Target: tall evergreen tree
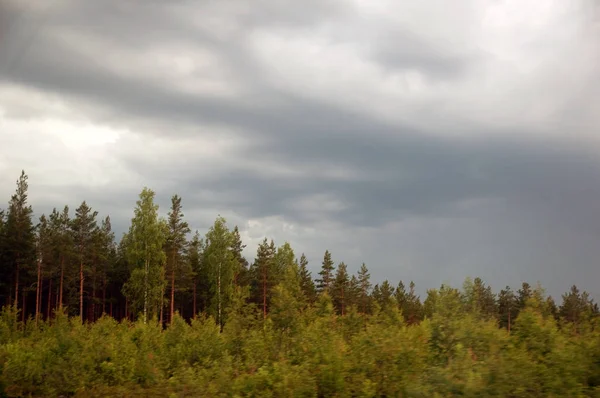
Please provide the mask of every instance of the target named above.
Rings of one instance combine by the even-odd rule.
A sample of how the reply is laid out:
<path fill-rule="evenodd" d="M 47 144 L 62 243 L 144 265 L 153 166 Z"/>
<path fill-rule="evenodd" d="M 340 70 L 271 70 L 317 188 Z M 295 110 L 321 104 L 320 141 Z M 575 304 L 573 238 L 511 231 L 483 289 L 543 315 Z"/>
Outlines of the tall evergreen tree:
<path fill-rule="evenodd" d="M 171 289 L 170 296 L 170 321 L 173 322 L 173 317 L 175 310 L 176 277 L 179 278 L 185 273 L 189 273 L 186 267 L 187 263 L 183 260 L 187 234 L 191 231 L 187 222 L 183 218 L 184 216 L 182 210 L 181 199 L 178 195 L 174 195 L 171 200 L 171 209 L 168 215 L 168 230 L 166 242 L 167 264 L 167 269 L 170 274 L 170 285 Z"/>
<path fill-rule="evenodd" d="M 65 290 L 65 282 L 68 270 L 75 252 L 74 247 L 73 235 L 71 231 L 72 222 L 69 213 L 69 207 L 66 205 L 61 213 L 54 209 L 49 218 L 52 232 L 52 244 L 54 252 L 54 257 L 56 261 L 56 271 L 58 279 L 57 304 L 55 308 L 62 309 L 65 302 L 64 296 Z"/>
<path fill-rule="evenodd" d="M 113 231 L 110 216 L 106 216 L 102 222 L 99 231 L 99 240 L 100 246 L 99 250 L 100 258 L 99 257 L 102 283 L 102 297 L 100 301 L 101 305 L 101 314 L 106 313 L 106 297 L 109 280 L 109 274 L 116 263 L 117 256 L 114 232 Z M 96 316 L 96 312 L 94 311 L 94 317 Z"/>
<path fill-rule="evenodd" d="M 321 270 L 319 273 L 321 279 L 317 279 L 317 290 L 321 293 L 329 290 L 333 281 L 335 267 L 330 252 L 326 250 L 322 264 Z"/>
<path fill-rule="evenodd" d="M 358 284 L 360 289 L 359 298 L 359 302 L 360 308 L 363 313 L 367 313 L 370 309 L 369 301 L 370 297 L 370 288 L 371 290 L 370 275 L 366 266 L 363 262 L 360 269 L 358 272 Z"/>
<path fill-rule="evenodd" d="M 517 292 L 517 302 L 519 311 L 524 308 L 525 308 L 526 305 L 528 300 L 533 297 L 533 292 L 529 283 L 523 281 L 521 289 L 520 288 Z"/>
<path fill-rule="evenodd" d="M 498 296 L 498 315 L 500 327 L 507 329 L 509 333 L 518 313 L 518 304 L 517 299 L 514 293 L 510 287 L 506 285 L 506 288 L 501 290 Z"/>
<path fill-rule="evenodd" d="M 166 238 L 166 227 L 164 222 L 159 219 L 158 214 L 159 206 L 154 203 L 155 192 L 145 187 L 140 194 L 128 234 L 124 238 L 126 242 L 126 251 L 128 262 L 133 268 L 129 279 L 124 286 L 124 293 L 129 299 L 134 309 L 143 308 L 143 320 L 145 324 L 151 314 L 157 315 L 162 301 L 162 296 L 166 284 L 164 267 L 166 258 L 163 248 Z"/>
<path fill-rule="evenodd" d="M 203 260 L 204 242 L 197 230 L 188 244 L 186 250 L 186 258 L 192 273 L 192 281 L 191 279 L 192 287 L 192 317 L 195 318 L 198 312 L 198 307 L 197 303 L 198 297 L 198 288 L 201 283 L 203 288 L 206 284 L 207 279 L 203 270 Z M 205 292 L 209 289 L 205 288 L 201 290 Z"/>
<path fill-rule="evenodd" d="M 266 237 L 257 248 L 257 255 L 252 266 L 252 298 L 254 302 L 262 308 L 263 314 L 263 318 L 266 318 L 268 311 L 268 305 L 270 301 L 271 293 L 272 288 L 276 285 L 277 276 L 275 273 L 275 257 L 276 249 L 273 240 L 269 243 Z"/>
<path fill-rule="evenodd" d="M 234 282 L 236 286 L 248 286 L 250 282 L 249 262 L 243 257 L 243 251 L 247 246 L 242 242 L 238 226 L 236 225 L 232 232 L 232 245 L 231 250 L 232 250 L 237 263 L 234 276 Z"/>
<path fill-rule="evenodd" d="M 76 256 L 79 267 L 79 313 L 80 319 L 83 323 L 84 317 L 83 309 L 84 301 L 84 284 L 86 272 L 89 272 L 89 263 L 94 256 L 94 239 L 98 229 L 96 218 L 98 213 L 90 208 L 85 201 L 75 210 L 75 217 L 72 222 L 71 228 L 72 228 L 74 242 L 76 247 Z"/>
<path fill-rule="evenodd" d="M 302 253 L 299 261 L 300 273 L 300 283 L 301 289 L 305 298 L 306 298 L 307 302 L 311 304 L 315 302 L 316 298 L 316 289 L 311 273 L 308 269 L 308 261 L 304 253 Z"/>
<path fill-rule="evenodd" d="M 27 280 L 21 281 L 22 277 L 21 272 L 24 268 L 25 271 L 34 265 L 36 256 L 35 249 L 35 228 L 32 221 L 32 216 L 33 212 L 32 208 L 28 203 L 28 177 L 23 170 L 17 182 L 17 186 L 15 194 L 11 197 L 4 227 L 5 263 L 11 270 L 10 278 L 14 296 L 14 303 L 17 308 L 19 304 L 20 292 L 23 298 L 23 306 L 25 306 L 26 291 L 21 292 L 21 286 L 31 286 L 31 280 Z M 25 318 L 26 308 L 22 308 L 23 319 Z"/>
<path fill-rule="evenodd" d="M 331 289 L 331 293 L 332 299 L 334 306 L 339 314 L 344 315 L 346 310 L 349 286 L 349 277 L 347 271 L 347 267 L 345 263 L 341 262 L 338 266 L 332 285 Z"/>
<path fill-rule="evenodd" d="M 381 285 L 377 285 L 373 290 L 373 298 L 382 309 L 389 308 L 395 305 L 395 295 L 394 297 L 395 290 L 388 280 L 384 280 Z"/>
<path fill-rule="evenodd" d="M 42 313 L 42 303 L 43 299 L 42 294 L 45 268 L 51 263 L 51 231 L 48 219 L 43 213 L 39 218 L 39 222 L 36 228 L 36 242 L 37 264 L 36 287 L 36 296 L 35 319 L 37 323 Z"/>

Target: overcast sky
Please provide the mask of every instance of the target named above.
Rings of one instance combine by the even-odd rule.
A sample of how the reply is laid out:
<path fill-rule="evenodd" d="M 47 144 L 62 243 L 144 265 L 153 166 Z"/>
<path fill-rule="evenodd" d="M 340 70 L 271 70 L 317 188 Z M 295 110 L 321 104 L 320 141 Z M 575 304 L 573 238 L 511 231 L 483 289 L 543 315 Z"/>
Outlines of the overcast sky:
<path fill-rule="evenodd" d="M 264 236 L 280 244 L 288 239 L 297 253 L 306 252 L 315 276 L 327 248 L 354 273 L 364 260 L 374 280 L 415 281 L 420 291 L 446 282 L 459 287 L 466 276 L 480 276 L 497 290 L 509 284 L 517 289 L 522 281 L 540 282 L 556 297 L 574 284 L 600 297 L 600 11 L 596 0 L 463 0 L 450 3 L 446 0 L 309 0 L 298 2 L 275 0 L 166 1 L 150 0 L 0 0 L 0 195 L 7 204 L 22 168 L 30 177 L 30 200 L 37 215 L 68 204 L 74 210 L 84 199 L 103 216 L 110 214 L 119 235 L 127 228 L 138 194 L 145 185 L 155 190 L 164 215 L 173 194 L 182 195 L 186 219 L 203 234 L 219 213 L 241 229 L 250 259 Z"/>

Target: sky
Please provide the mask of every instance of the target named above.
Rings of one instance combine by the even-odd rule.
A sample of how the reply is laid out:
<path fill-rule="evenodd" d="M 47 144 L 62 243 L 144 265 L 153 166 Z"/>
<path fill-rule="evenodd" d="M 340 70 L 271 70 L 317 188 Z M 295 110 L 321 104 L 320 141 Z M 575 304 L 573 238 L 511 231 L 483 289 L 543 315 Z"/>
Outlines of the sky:
<path fill-rule="evenodd" d="M 24 1 L 0 0 L 0 197 L 7 205 L 22 168 L 29 175 L 30 199 L 37 216 L 68 204 L 73 210 L 84 200 L 103 216 L 110 215 L 118 235 L 127 230 L 139 192 L 146 186 L 153 190 L 165 216 L 173 193 L 182 196 L 185 216 L 192 228 L 204 234 L 219 214 L 240 228 L 249 260 L 255 255 L 257 245 L 265 236 L 279 245 L 289 240 L 297 254 L 305 252 L 315 277 L 326 248 L 353 273 L 365 261 L 374 282 L 414 280 L 420 293 L 447 283 L 459 288 L 466 277 L 480 277 L 495 289 L 539 281 L 555 298 L 575 284 L 600 299 L 600 7 L 596 0 L 464 0 L 459 2 L 370 0 L 243 1 L 73 0 Z"/>

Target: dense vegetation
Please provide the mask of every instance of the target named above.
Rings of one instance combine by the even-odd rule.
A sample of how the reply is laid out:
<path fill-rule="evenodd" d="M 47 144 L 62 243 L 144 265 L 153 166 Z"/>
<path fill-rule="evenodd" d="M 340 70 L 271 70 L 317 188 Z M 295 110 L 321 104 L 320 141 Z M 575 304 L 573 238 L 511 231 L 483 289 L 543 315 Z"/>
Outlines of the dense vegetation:
<path fill-rule="evenodd" d="M 516 292 L 507 286 L 496 294 L 481 278 L 466 279 L 461 289 L 445 286 L 428 290 L 423 301 L 415 292 L 415 284 L 372 283 L 365 264 L 352 276 L 344 263 L 335 264 L 329 251 L 325 252 L 318 277 L 313 280 L 305 255 L 297 256 L 288 242 L 280 246 L 264 238 L 251 264 L 241 255 L 244 248 L 237 227 L 230 229 L 220 216 L 204 236 L 192 232 L 184 219 L 181 198 L 174 196 L 167 219 L 160 218 L 152 190 L 142 190 L 128 232 L 116 243 L 109 216 L 98 222 L 96 213 L 83 201 L 72 217 L 68 207 L 35 220 L 27 198 L 27 176 L 23 172 L 6 211 L 0 214 L 0 305 L 4 305 L 0 318 L 0 389 L 7 396 L 259 396 L 263 397 L 322 396 L 403 396 L 407 397 L 488 396 L 517 397 L 600 396 L 600 336 L 598 306 L 574 285 L 558 306 L 540 287 L 523 283 Z"/>

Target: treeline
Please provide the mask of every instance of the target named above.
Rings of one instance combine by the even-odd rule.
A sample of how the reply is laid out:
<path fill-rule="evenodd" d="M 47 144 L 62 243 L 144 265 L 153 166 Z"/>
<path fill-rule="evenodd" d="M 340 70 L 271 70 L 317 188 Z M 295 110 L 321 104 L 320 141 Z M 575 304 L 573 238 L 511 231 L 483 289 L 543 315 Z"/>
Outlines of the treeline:
<path fill-rule="evenodd" d="M 419 397 L 465 396 L 540 397 L 563 396 L 600 396 L 600 319 L 598 307 L 588 295 L 573 286 L 558 304 L 539 287 L 524 283 L 515 291 L 508 286 L 497 293 L 479 278 L 466 279 L 461 289 L 448 286 L 428 290 L 423 300 L 416 294 L 413 282 L 393 284 L 387 281 L 373 285 L 365 264 L 352 276 L 343 262 L 336 264 L 327 250 L 316 278 L 311 275 L 305 255 L 297 256 L 288 242 L 278 246 L 271 240 L 263 239 L 251 264 L 242 255 L 244 246 L 237 228 L 230 229 L 220 216 L 205 234 L 192 233 L 184 218 L 181 197 L 173 196 L 167 218 L 160 218 L 153 191 L 144 188 L 138 199 L 129 229 L 117 243 L 108 217 L 101 219 L 84 201 L 71 216 L 67 206 L 35 221 L 27 197 L 27 175 L 23 172 L 6 211 L 0 217 L 1 282 L 0 291 L 3 309 L 0 315 L 0 390 L 7 396 L 210 396 L 312 397 L 341 396 L 365 397 L 386 396 Z"/>
<path fill-rule="evenodd" d="M 393 302 L 401 311 L 408 324 L 418 323 L 432 314 L 437 290 L 429 290 L 424 302 L 416 295 L 413 281 L 406 287 L 401 280 L 396 286 L 386 280 L 373 286 L 367 266 L 363 263 L 355 275 L 350 275 L 344 262 L 335 264 L 329 251 L 325 251 L 318 276 L 313 279 L 304 253 L 297 257 L 289 243 L 279 246 L 266 238 L 259 244 L 254 262 L 250 263 L 241 254 L 244 248 L 237 225 L 231 230 L 220 215 L 203 237 L 197 230 L 193 235 L 184 217 L 181 197 L 173 195 L 167 218 L 160 218 L 152 190 L 145 188 L 139 195 L 129 229 L 117 244 L 109 215 L 102 219 L 85 201 L 72 213 L 67 205 L 33 221 L 33 209 L 28 203 L 28 178 L 23 170 L 6 210 L 0 212 L 0 306 L 8 305 L 20 310 L 21 320 L 49 320 L 57 310 L 64 309 L 67 314 L 92 323 L 105 313 L 119 320 L 135 320 L 139 316 L 145 321 L 155 316 L 163 324 L 171 322 L 176 311 L 188 321 L 200 313 L 212 315 L 219 325 L 223 326 L 236 289 L 249 288 L 248 301 L 261 309 L 264 319 L 269 314 L 273 295 L 280 286 L 300 290 L 302 302 L 311 306 L 325 291 L 331 297 L 336 313 L 343 316 L 353 305 L 360 313 L 371 314 L 376 306 L 381 307 Z M 464 282 L 464 300 L 470 311 L 477 311 L 487 319 L 496 319 L 500 327 L 508 329 L 535 291 L 527 282 L 515 291 L 507 287 L 496 294 L 479 278 Z M 543 298 L 554 319 L 576 323 L 587 317 L 598 315 L 598 307 L 586 292 L 581 292 L 574 286 L 562 296 L 560 307 L 550 296 Z"/>

